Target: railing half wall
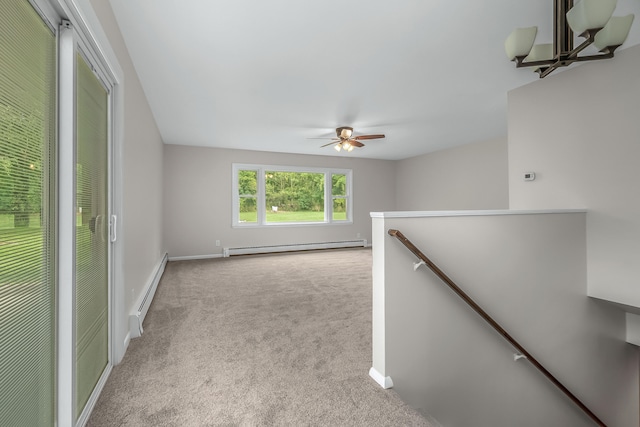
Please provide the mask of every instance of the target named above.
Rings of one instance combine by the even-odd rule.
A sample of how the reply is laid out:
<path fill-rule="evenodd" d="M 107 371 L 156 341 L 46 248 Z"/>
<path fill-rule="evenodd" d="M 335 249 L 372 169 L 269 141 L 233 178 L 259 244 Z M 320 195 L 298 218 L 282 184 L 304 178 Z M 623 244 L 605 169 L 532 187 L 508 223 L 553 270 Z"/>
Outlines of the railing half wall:
<path fill-rule="evenodd" d="M 394 389 L 411 405 L 434 417 L 444 425 L 496 426 L 501 425 L 535 426 L 544 425 L 592 426 L 592 420 L 526 362 L 515 361 L 513 348 L 441 283 L 436 275 L 424 268 L 414 269 L 415 258 L 386 231 L 391 228 L 400 229 L 418 246 L 457 283 L 464 284 L 466 292 L 527 347 L 535 349 L 537 358 L 609 425 L 638 426 L 638 352 L 624 341 L 624 312 L 586 296 L 586 213 L 578 211 L 530 212 L 466 212 L 458 213 L 373 213 L 374 300 L 373 327 L 373 370 L 393 382 Z"/>

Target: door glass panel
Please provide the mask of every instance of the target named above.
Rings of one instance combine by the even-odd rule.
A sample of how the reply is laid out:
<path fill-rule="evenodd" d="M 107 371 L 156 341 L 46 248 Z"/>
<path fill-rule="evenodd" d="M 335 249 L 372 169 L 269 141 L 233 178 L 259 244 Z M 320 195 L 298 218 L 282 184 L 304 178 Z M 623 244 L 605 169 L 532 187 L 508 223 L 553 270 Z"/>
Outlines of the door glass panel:
<path fill-rule="evenodd" d="M 27 1 L 0 1 L 0 426 L 52 426 L 54 421 L 55 325 L 55 279 L 54 259 L 55 235 L 54 170 L 56 79 L 56 40 L 54 35 Z"/>
<path fill-rule="evenodd" d="M 77 54 L 77 107 L 76 186 L 76 417 L 81 413 L 108 362 L 108 181 L 108 93 L 82 56 Z"/>

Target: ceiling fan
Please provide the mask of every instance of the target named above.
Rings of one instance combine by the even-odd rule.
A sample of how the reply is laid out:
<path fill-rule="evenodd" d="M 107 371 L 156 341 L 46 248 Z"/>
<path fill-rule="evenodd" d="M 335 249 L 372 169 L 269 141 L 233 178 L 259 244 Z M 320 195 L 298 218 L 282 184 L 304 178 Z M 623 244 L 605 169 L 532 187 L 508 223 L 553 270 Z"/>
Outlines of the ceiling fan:
<path fill-rule="evenodd" d="M 385 138 L 385 134 L 361 135 L 353 136 L 353 128 L 344 126 L 336 128 L 336 133 L 337 137 L 331 138 L 332 141 L 321 146 L 322 147 L 330 146 L 335 144 L 334 148 L 338 152 L 342 150 L 349 152 L 353 151 L 354 147 L 363 147 L 364 145 L 360 140 L 378 139 Z M 324 138 L 316 138 L 319 139 L 326 139 Z"/>

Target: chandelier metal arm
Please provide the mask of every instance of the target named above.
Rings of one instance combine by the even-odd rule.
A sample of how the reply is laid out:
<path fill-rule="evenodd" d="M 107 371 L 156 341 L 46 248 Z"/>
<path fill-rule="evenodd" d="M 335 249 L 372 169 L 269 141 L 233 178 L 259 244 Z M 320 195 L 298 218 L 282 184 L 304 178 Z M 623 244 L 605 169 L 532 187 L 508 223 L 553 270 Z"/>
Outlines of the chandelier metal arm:
<path fill-rule="evenodd" d="M 587 56 L 583 56 L 575 58 L 575 62 L 589 61 L 594 60 L 609 59 L 614 57 L 614 53 L 613 50 L 615 49 L 609 49 L 609 51 L 601 54 L 591 55 Z"/>
<path fill-rule="evenodd" d="M 555 70 L 560 67 L 569 65 L 575 62 L 589 61 L 596 60 L 609 59 L 614 57 L 613 50 L 609 49 L 609 51 L 605 53 L 593 55 L 575 57 L 567 60 L 561 61 L 556 61 L 548 67 L 540 67 L 537 71 L 542 79 Z"/>
<path fill-rule="evenodd" d="M 568 53 L 567 58 L 570 59 L 577 58 L 579 53 L 593 43 L 597 31 L 593 31 L 589 37 L 583 42 L 578 46 Z"/>
<path fill-rule="evenodd" d="M 513 60 L 516 62 L 516 68 L 528 67 L 537 66 L 549 66 L 555 63 L 557 61 L 554 59 L 534 61 L 526 61 L 525 63 L 524 58 L 525 60 L 526 56 L 519 56 L 521 57 L 517 57 Z"/>
<path fill-rule="evenodd" d="M 613 57 L 613 53 L 618 46 L 612 46 L 605 49 L 599 54 L 583 56 L 578 56 L 582 51 L 593 43 L 595 36 L 600 29 L 587 30 L 580 36 L 586 38 L 580 45 L 567 52 L 561 52 L 552 59 L 535 61 L 525 61 L 526 56 L 519 56 L 514 59 L 517 68 L 537 66 L 541 67 L 541 77 L 545 76 L 556 69 L 563 66 L 567 66 L 575 62 L 590 61 L 590 60 L 609 59 Z M 559 41 L 563 43 L 564 39 Z"/>
<path fill-rule="evenodd" d="M 536 71 L 539 75 L 540 79 L 545 77 L 555 70 L 561 66 L 560 63 L 557 62 L 552 65 L 548 67 L 542 67 L 536 70 Z"/>

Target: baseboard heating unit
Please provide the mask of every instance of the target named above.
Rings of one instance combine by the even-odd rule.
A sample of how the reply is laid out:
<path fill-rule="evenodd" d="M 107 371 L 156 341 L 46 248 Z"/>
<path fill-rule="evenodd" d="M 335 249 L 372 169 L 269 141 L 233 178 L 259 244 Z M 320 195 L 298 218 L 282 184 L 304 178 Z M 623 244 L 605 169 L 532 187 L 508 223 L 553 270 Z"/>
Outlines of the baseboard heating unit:
<path fill-rule="evenodd" d="M 223 248 L 223 256 L 228 257 L 238 255 L 260 254 L 281 252 L 302 251 L 308 250 L 331 249 L 357 247 L 367 247 L 367 239 L 358 239 L 356 240 L 325 242 L 308 243 L 277 245 L 252 246 L 229 248 Z"/>
<path fill-rule="evenodd" d="M 135 307 L 137 307 L 129 317 L 129 329 L 131 338 L 141 337 L 143 330 L 142 324 L 155 294 L 158 284 L 161 278 L 168 260 L 168 254 L 165 254 L 156 269 L 156 271 L 151 280 L 147 283 L 145 292 L 141 296 Z"/>

